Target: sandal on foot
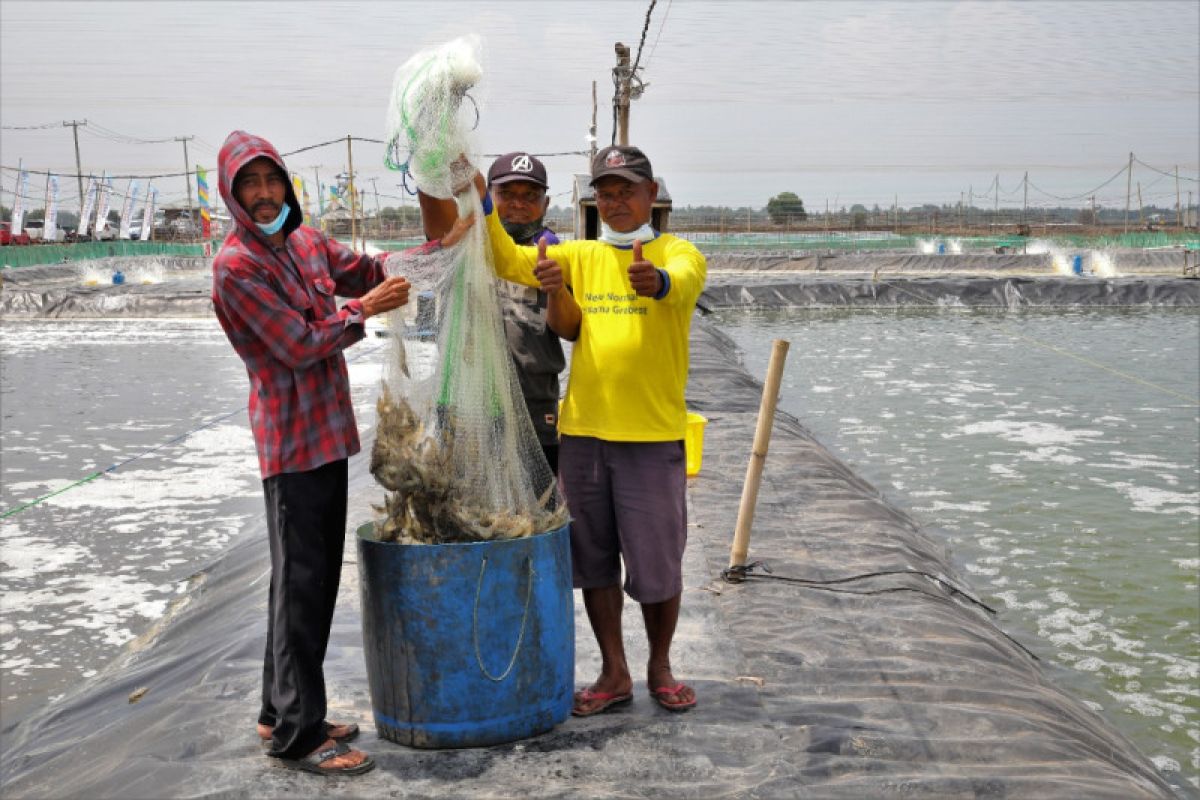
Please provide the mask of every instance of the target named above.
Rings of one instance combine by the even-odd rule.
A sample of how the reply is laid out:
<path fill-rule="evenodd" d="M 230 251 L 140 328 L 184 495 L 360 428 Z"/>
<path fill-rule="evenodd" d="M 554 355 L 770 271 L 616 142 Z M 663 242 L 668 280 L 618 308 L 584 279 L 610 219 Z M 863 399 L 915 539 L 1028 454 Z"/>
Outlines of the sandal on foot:
<path fill-rule="evenodd" d="M 632 701 L 632 693 L 625 693 L 597 692 L 590 688 L 586 688 L 575 693 L 572 711 L 573 716 L 586 717 L 601 713 L 615 706 L 626 704 Z M 586 710 L 581 708 L 581 704 L 589 704 L 597 701 L 601 703 L 594 708 Z"/>
<path fill-rule="evenodd" d="M 325 732 L 327 737 L 339 743 L 347 743 L 356 739 L 360 733 L 360 729 L 357 723 L 336 723 L 325 721 Z M 262 746 L 267 746 L 271 744 L 272 738 L 270 733 L 266 736 L 261 736 L 264 728 L 273 732 L 273 727 L 259 722 L 258 732 Z"/>
<path fill-rule="evenodd" d="M 656 702 L 662 707 L 670 711 L 676 712 L 680 712 L 688 710 L 696 705 L 696 699 L 693 692 L 693 698 L 689 701 L 680 701 L 672 702 L 668 698 L 678 694 L 684 689 L 690 687 L 683 683 L 679 683 L 673 686 L 663 686 L 651 690 L 651 695 Z"/>
<path fill-rule="evenodd" d="M 363 761 L 353 766 L 342 767 L 322 766 L 327 762 L 341 755 L 357 751 L 352 750 L 344 744 L 336 744 L 335 746 L 321 749 L 299 759 L 280 759 L 281 763 L 289 769 L 309 772 L 315 774 L 331 776 L 356 775 L 366 773 L 375 767 L 375 761 L 369 756 L 365 756 Z"/>

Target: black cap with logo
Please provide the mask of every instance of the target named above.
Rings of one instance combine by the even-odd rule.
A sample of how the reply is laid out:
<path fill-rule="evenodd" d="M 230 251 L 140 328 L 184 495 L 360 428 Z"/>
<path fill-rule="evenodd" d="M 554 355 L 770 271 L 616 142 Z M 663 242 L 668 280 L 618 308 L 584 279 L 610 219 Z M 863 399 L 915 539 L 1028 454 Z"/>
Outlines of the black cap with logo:
<path fill-rule="evenodd" d="M 591 167 L 591 186 L 598 180 L 607 176 L 617 176 L 635 183 L 653 179 L 653 173 L 650 161 L 639 148 L 632 146 L 610 146 L 598 151 L 593 159 Z"/>
<path fill-rule="evenodd" d="M 535 157 L 523 152 L 513 152 L 499 157 L 490 167 L 487 177 L 488 186 L 518 181 L 527 181 L 548 189 L 547 173 L 543 163 Z"/>

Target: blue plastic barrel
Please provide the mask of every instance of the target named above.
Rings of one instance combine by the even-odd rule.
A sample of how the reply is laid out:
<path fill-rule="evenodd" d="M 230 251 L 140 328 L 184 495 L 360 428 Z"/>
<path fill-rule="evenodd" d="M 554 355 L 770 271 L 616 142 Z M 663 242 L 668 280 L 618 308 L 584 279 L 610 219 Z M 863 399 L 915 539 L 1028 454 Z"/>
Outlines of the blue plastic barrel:
<path fill-rule="evenodd" d="M 1083 256 L 1078 254 L 1073 256 L 1072 261 L 1072 270 L 1075 275 L 1082 275 L 1083 271 Z"/>
<path fill-rule="evenodd" d="M 944 242 L 939 242 L 937 246 L 937 251 L 939 255 L 944 255 L 946 252 L 946 246 Z"/>
<path fill-rule="evenodd" d="M 376 541 L 373 522 L 357 528 L 358 556 L 365 656 L 374 717 L 379 736 L 400 744 L 423 748 L 475 747 L 509 742 L 546 732 L 569 716 L 572 704 L 575 653 L 569 527 L 521 539 L 461 544 L 417 545 Z"/>
<path fill-rule="evenodd" d="M 122 285 L 125 281 L 125 277 L 123 273 L 119 270 L 115 271 L 112 277 L 112 285 Z"/>

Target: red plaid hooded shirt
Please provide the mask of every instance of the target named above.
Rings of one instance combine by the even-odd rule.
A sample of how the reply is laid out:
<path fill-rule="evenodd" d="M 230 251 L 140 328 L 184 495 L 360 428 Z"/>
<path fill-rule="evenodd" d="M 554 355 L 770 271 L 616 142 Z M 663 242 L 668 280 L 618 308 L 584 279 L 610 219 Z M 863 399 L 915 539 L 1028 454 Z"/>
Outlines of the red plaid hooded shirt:
<path fill-rule="evenodd" d="M 343 351 L 364 337 L 360 303 L 355 299 L 338 309 L 335 296 L 358 298 L 384 279 L 383 256 L 373 257 L 357 254 L 302 222 L 302 211 L 288 180 L 286 201 L 292 209 L 285 224 L 285 248 L 276 252 L 235 197 L 232 184 L 239 170 L 257 157 L 268 156 L 287 176 L 285 165 L 274 147 L 264 139 L 237 130 L 226 139 L 219 153 L 219 189 L 234 223 L 213 263 L 213 300 L 218 321 L 247 368 L 250 382 L 249 412 L 263 479 L 282 473 L 306 471 L 357 453 L 360 447 Z"/>

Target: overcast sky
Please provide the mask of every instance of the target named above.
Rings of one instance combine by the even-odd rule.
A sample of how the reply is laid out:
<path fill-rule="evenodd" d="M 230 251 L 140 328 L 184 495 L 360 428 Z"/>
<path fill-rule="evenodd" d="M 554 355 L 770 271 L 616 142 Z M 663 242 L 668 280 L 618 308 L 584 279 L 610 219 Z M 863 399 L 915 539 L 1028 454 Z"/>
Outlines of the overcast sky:
<path fill-rule="evenodd" d="M 1184 199 L 1200 177 L 1200 7 L 1197 0 L 860 2 L 720 2 L 716 0 L 658 0 L 641 54 L 646 94 L 632 106 L 631 140 L 647 151 L 678 205 L 762 205 L 779 191 L 795 191 L 810 206 L 954 201 L 970 190 L 979 205 L 991 207 L 998 173 L 1001 208 L 1022 204 L 1021 175 L 1030 171 L 1030 205 L 1074 204 L 1124 167 L 1130 151 L 1151 167 L 1134 167 L 1147 203 L 1175 205 L 1175 179 L 1152 170 L 1181 170 Z M 611 139 L 613 43 L 621 40 L 636 52 L 649 2 L 467 2 L 32 2 L 1 0 L 0 13 L 0 164 L 74 173 L 74 145 L 63 120 L 89 120 L 80 131 L 83 171 L 124 175 L 182 172 L 183 152 L 180 142 L 140 143 L 120 138 L 165 139 L 189 134 L 191 163 L 212 167 L 223 137 L 237 127 L 261 134 L 285 152 L 350 134 L 382 140 L 393 73 L 415 51 L 465 33 L 479 33 L 484 46 L 479 152 L 586 150 L 593 79 L 598 85 L 600 144 Z M 378 189 L 383 205 L 398 203 L 397 175 L 383 168 L 381 146 L 355 144 L 355 168 Z M 315 168 L 324 180 L 346 167 L 345 145 L 315 149 L 289 158 L 289 166 L 312 180 Z M 587 168 L 583 157 L 547 157 L 556 203 L 569 203 L 570 175 Z M 1097 192 L 1100 203 L 1124 206 L 1123 175 Z M 182 199 L 182 179 L 155 180 L 167 198 Z M 1 203 L 11 205 L 15 174 L 4 170 Z M 64 181 L 64 206 L 74 205 L 75 182 Z M 32 179 L 30 193 L 40 198 L 43 178 Z M 49 123 L 56 128 L 12 130 Z"/>

